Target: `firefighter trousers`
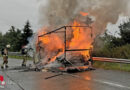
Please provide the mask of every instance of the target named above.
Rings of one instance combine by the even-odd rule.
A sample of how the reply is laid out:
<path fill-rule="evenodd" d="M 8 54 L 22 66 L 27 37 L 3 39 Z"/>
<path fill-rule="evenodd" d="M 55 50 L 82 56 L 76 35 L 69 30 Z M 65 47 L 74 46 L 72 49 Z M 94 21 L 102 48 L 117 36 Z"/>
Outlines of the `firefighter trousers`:
<path fill-rule="evenodd" d="M 4 55 L 3 56 L 3 63 L 1 67 L 4 68 L 4 64 L 5 65 L 7 69 L 8 65 L 8 56 Z"/>
<path fill-rule="evenodd" d="M 27 55 L 24 55 L 23 58 L 22 66 L 26 66 L 27 60 Z"/>

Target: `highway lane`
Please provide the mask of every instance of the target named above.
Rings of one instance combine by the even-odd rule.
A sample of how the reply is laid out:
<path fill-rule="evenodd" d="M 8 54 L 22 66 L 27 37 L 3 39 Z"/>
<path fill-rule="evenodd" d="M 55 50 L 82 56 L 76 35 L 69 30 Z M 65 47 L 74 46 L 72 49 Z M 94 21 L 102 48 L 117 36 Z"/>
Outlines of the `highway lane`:
<path fill-rule="evenodd" d="M 49 73 L 50 75 L 47 75 L 43 73 L 44 74 L 39 74 L 37 77 L 38 82 L 37 86 L 38 90 L 130 90 L 130 73 L 126 72 L 114 71 L 110 70 L 96 69 L 98 70 L 86 72 L 74 74 L 75 75 L 68 74 L 62 75 L 45 80 L 44 78 L 48 76 L 52 76 L 51 75 L 51 73 Z M 41 77 L 38 77 L 39 76 Z"/>
<path fill-rule="evenodd" d="M 66 73 L 62 75 L 57 76 L 52 78 L 46 79 L 44 78 L 55 75 L 58 73 L 46 72 L 42 72 L 26 71 L 22 71 L 25 69 L 18 67 L 20 66 L 22 61 L 20 60 L 13 59 L 9 59 L 9 70 L 1 71 L 0 69 L 0 75 L 1 73 L 4 77 L 7 84 L 5 88 L 4 89 L 0 88 L 0 90 L 130 90 L 130 72 L 126 72 L 113 70 L 109 70 L 97 69 L 93 71 L 89 71 L 80 73 L 68 74 Z M 30 60 L 27 65 L 32 64 L 32 63 Z M 18 68 L 14 70 L 10 68 L 13 68 L 16 67 Z M 0 64 L 2 60 L 0 58 Z"/>

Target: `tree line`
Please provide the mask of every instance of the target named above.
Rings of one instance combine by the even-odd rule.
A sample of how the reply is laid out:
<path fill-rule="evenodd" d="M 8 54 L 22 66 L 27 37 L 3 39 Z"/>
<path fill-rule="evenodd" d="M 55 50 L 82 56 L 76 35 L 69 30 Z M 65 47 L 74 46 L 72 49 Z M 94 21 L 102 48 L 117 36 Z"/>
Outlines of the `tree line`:
<path fill-rule="evenodd" d="M 94 46 L 95 48 L 94 53 L 93 51 L 94 56 L 101 56 L 105 57 L 118 58 L 124 58 L 129 59 L 130 57 L 130 20 L 129 18 L 128 22 L 125 22 L 119 26 L 120 33 L 119 31 L 118 35 L 119 35 L 118 37 L 110 34 L 109 35 L 106 31 L 105 33 L 102 37 L 101 35 L 98 40 L 100 40 L 96 43 L 100 43 L 98 42 L 102 43 L 99 45 L 101 46 L 100 49 L 95 49 L 99 46 L 95 44 Z"/>
<path fill-rule="evenodd" d="M 11 26 L 9 30 L 4 34 L 3 35 L 0 31 L 0 51 L 1 49 L 6 47 L 6 45 L 10 45 L 11 47 L 10 46 L 10 51 L 15 51 L 13 52 L 20 51 L 22 47 L 22 46 L 26 45 L 30 42 L 28 42 L 28 38 L 32 36 L 33 34 L 33 29 L 32 31 L 30 23 L 31 22 L 27 21 L 24 26 L 23 29 L 19 29 L 13 26 Z"/>

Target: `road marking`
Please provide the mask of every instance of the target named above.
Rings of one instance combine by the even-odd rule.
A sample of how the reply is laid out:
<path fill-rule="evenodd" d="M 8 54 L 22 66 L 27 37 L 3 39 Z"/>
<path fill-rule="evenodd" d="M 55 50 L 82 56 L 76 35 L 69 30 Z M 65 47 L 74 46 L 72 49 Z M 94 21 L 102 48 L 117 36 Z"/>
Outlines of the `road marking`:
<path fill-rule="evenodd" d="M 116 87 L 125 88 L 130 89 L 130 87 L 119 84 L 111 82 L 98 80 L 93 80 L 104 84 L 105 84 Z"/>
<path fill-rule="evenodd" d="M 118 84 L 114 82 L 114 83 L 109 81 L 105 81 L 101 80 L 93 79 L 93 81 L 100 83 L 109 85 L 115 87 L 123 88 L 128 89 L 130 89 L 130 87 L 122 85 L 123 84 Z M 77 78 L 82 79 L 80 80 L 90 81 L 90 79 L 87 79 L 83 77 L 77 75 L 69 74 L 67 74 Z"/>
<path fill-rule="evenodd" d="M 11 80 L 13 83 L 12 84 L 16 83 L 15 84 L 17 85 L 18 85 L 18 86 L 21 90 L 25 90 L 21 85 L 10 77 L 7 73 L 7 72 L 2 71 L 6 76 L 7 78 L 8 76 L 9 80 Z"/>

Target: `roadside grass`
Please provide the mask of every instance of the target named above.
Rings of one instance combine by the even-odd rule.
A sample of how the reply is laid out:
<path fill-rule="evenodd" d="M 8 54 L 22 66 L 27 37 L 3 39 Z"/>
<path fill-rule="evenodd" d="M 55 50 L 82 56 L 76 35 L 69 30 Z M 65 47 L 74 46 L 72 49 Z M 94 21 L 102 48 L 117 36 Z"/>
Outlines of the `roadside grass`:
<path fill-rule="evenodd" d="M 93 67 L 94 66 L 96 68 L 102 68 L 108 70 L 118 70 L 130 72 L 130 64 L 116 63 L 106 62 L 94 61 Z"/>
<path fill-rule="evenodd" d="M 127 44 L 125 45 L 111 48 L 106 45 L 101 48 L 97 49 L 98 48 L 94 49 L 93 54 L 94 57 L 99 57 L 114 58 L 119 58 L 126 59 L 130 59 L 130 44 Z M 130 72 L 130 64 L 116 63 L 106 62 L 94 61 L 95 63 L 94 62 L 94 67 L 99 68 L 101 68 L 111 70 L 117 70 L 126 71 Z"/>
<path fill-rule="evenodd" d="M 119 47 L 109 48 L 108 46 L 104 46 L 104 47 L 98 49 L 94 49 L 93 53 L 93 57 L 102 57 L 115 58 L 129 59 L 130 59 L 130 44 L 127 44 Z"/>
<path fill-rule="evenodd" d="M 9 54 L 8 58 L 19 59 L 19 60 L 23 59 L 23 56 L 10 55 Z M 27 57 L 27 60 L 32 60 L 32 58 L 31 57 Z M 0 57 L 2 57 L 1 54 Z"/>

